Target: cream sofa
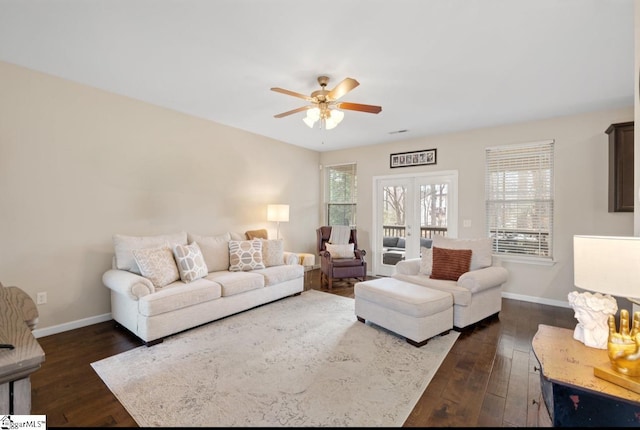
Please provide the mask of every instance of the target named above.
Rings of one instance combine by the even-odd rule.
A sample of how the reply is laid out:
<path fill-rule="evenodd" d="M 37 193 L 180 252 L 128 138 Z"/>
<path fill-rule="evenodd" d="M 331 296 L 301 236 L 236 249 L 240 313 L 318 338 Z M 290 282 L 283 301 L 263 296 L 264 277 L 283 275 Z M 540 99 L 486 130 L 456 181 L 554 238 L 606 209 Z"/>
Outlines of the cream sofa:
<path fill-rule="evenodd" d="M 453 298 L 453 329 L 460 330 L 498 313 L 501 309 L 502 299 L 502 286 L 508 278 L 508 271 L 500 265 L 499 260 L 492 258 L 491 238 L 481 239 L 454 239 L 436 236 L 433 240 L 431 248 L 421 248 L 421 258 L 408 259 L 396 263 L 392 277 L 399 280 L 423 286 L 428 288 L 451 293 Z M 471 250 L 471 259 L 468 270 L 455 280 L 447 279 L 432 279 L 435 262 L 433 252 L 435 248 L 440 248 L 438 255 L 442 249 L 449 250 Z"/>
<path fill-rule="evenodd" d="M 104 285 L 110 289 L 112 317 L 117 323 L 131 331 L 149 346 L 162 341 L 164 337 L 267 303 L 289 296 L 300 294 L 304 287 L 304 267 L 299 264 L 297 254 L 282 251 L 282 241 L 255 239 L 250 241 L 241 235 L 230 233 L 206 236 L 182 232 L 173 234 L 152 236 L 130 236 L 115 234 L 113 238 L 115 253 L 113 260 L 113 268 L 105 272 L 102 278 Z"/>

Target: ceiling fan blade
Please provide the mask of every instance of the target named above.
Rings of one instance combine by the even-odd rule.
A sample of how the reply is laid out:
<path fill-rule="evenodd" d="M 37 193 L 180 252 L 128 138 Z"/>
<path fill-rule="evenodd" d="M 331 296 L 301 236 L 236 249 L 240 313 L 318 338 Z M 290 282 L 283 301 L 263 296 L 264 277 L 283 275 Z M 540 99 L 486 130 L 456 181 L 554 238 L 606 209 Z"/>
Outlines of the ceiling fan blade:
<path fill-rule="evenodd" d="M 271 90 L 277 92 L 296 97 L 301 98 L 307 101 L 312 101 L 314 100 L 310 97 L 306 95 L 292 91 L 276 87 L 272 88 L 271 89 Z"/>
<path fill-rule="evenodd" d="M 276 118 L 280 118 L 299 112 L 307 110 L 315 106 L 305 106 L 299 108 L 282 113 L 273 116 Z"/>
<path fill-rule="evenodd" d="M 327 98 L 331 101 L 332 100 L 336 100 L 343 96 L 347 93 L 355 88 L 359 85 L 358 81 L 352 78 L 346 78 L 341 82 L 327 94 Z"/>
<path fill-rule="evenodd" d="M 368 105 L 364 104 L 352 103 L 346 102 L 336 103 L 337 107 L 342 109 L 349 110 L 358 111 L 377 114 L 377 113 L 381 112 L 382 108 L 381 106 Z"/>

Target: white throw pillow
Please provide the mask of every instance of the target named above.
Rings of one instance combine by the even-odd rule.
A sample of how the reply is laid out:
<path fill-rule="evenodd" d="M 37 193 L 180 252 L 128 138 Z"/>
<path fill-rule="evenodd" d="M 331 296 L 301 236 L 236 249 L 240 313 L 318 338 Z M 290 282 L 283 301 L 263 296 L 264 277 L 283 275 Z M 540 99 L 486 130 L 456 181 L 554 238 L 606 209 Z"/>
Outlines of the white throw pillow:
<path fill-rule="evenodd" d="M 173 250 L 174 255 L 179 272 L 180 278 L 183 282 L 187 283 L 203 277 L 207 276 L 208 271 L 202 252 L 196 241 L 188 245 L 176 245 Z"/>
<path fill-rule="evenodd" d="M 171 248 L 177 244 L 187 245 L 187 232 L 179 232 L 181 233 L 151 236 L 131 236 L 119 234 L 113 235 L 113 242 L 115 251 L 116 263 L 116 268 L 118 269 L 130 271 L 137 274 L 141 274 L 141 272 L 131 250 L 146 248 L 155 248 L 168 243 Z"/>
<path fill-rule="evenodd" d="M 229 241 L 229 261 L 230 259 L 229 271 L 246 271 L 265 268 L 262 258 L 262 241 L 258 239 L 246 240 L 241 241 L 233 240 Z"/>
<path fill-rule="evenodd" d="M 131 251 L 133 255 L 142 275 L 150 280 L 156 288 L 161 288 L 181 278 L 180 277 L 171 248 L 167 245 L 156 248 L 151 248 L 135 249 Z"/>
<path fill-rule="evenodd" d="M 190 243 L 195 242 L 199 244 L 206 265 L 209 272 L 229 270 L 229 241 L 231 240 L 231 236 L 228 232 L 220 235 L 206 236 L 193 234 L 189 233 L 188 238 Z"/>
<path fill-rule="evenodd" d="M 274 266 L 283 265 L 284 261 L 284 247 L 282 239 L 274 240 L 267 240 L 261 239 L 262 243 L 262 257 L 265 267 L 270 267 Z"/>
<path fill-rule="evenodd" d="M 476 270 L 482 268 L 492 266 L 492 238 L 468 239 L 456 239 L 439 236 L 434 236 L 433 238 L 432 247 L 435 247 L 451 249 L 472 249 L 472 256 L 470 270 Z"/>
<path fill-rule="evenodd" d="M 432 248 L 421 247 L 421 259 L 419 273 L 426 275 L 431 275 L 432 269 L 432 252 L 433 254 Z"/>
<path fill-rule="evenodd" d="M 337 244 L 325 243 L 325 249 L 331 254 L 332 258 L 355 258 L 354 251 L 354 243 L 344 244 Z"/>

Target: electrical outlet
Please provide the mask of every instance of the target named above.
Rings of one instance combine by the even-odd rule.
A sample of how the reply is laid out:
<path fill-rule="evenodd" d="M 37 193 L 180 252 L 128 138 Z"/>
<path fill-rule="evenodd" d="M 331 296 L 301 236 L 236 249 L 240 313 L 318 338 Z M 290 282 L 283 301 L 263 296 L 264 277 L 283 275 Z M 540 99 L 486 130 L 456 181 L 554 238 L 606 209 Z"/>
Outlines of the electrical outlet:
<path fill-rule="evenodd" d="M 40 292 L 38 293 L 36 298 L 37 304 L 46 304 L 47 302 L 47 293 L 45 292 Z"/>
<path fill-rule="evenodd" d="M 471 221 L 470 219 L 467 219 L 463 220 L 463 227 L 468 228 L 472 227 L 471 226 Z"/>

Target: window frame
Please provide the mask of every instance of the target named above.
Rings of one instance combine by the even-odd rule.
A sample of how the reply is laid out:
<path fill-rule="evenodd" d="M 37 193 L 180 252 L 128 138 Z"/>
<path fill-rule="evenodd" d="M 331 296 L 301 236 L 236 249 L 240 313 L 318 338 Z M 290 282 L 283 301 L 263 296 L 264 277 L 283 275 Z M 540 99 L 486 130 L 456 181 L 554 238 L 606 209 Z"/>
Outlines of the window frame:
<path fill-rule="evenodd" d="M 357 164 L 353 162 L 328 165 L 324 168 L 325 175 L 324 182 L 324 207 L 325 225 L 345 225 L 343 224 L 332 224 L 331 217 L 331 207 L 351 207 L 350 211 L 352 214 L 349 225 L 353 228 L 356 228 L 357 216 Z M 333 171 L 342 171 L 353 176 L 353 180 L 349 187 L 348 198 L 332 200 L 331 189 L 331 177 Z"/>
<path fill-rule="evenodd" d="M 504 259 L 527 262 L 537 264 L 553 264 L 554 252 L 554 175 L 555 140 L 549 140 L 496 146 L 485 148 L 485 205 L 486 235 L 492 238 L 492 253 Z"/>

